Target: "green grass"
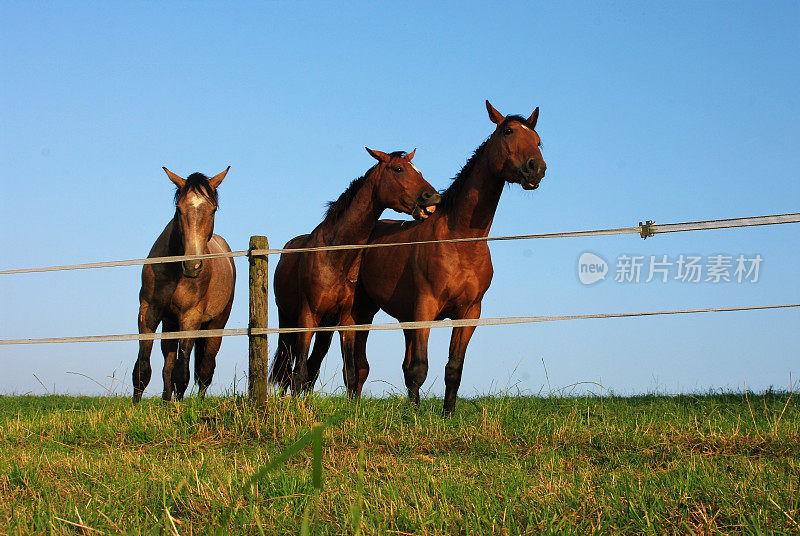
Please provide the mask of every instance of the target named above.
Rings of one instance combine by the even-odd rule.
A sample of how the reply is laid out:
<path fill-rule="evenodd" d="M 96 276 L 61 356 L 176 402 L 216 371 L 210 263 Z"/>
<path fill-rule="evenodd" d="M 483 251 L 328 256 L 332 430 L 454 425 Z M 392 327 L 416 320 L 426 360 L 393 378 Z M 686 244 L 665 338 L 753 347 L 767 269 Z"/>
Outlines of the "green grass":
<path fill-rule="evenodd" d="M 694 396 L 589 397 L 585 398 L 491 397 L 460 401 L 455 418 L 440 417 L 441 400 L 424 400 L 420 408 L 412 408 L 402 399 L 365 399 L 357 403 L 338 397 L 273 398 L 260 410 L 238 397 L 198 399 L 168 404 L 148 399 L 135 408 L 124 398 L 0 397 L 0 534 L 214 534 L 228 518 L 228 534 L 300 534 L 305 523 L 310 534 L 477 534 L 620 533 L 629 534 L 700 533 L 800 534 L 800 403 L 788 393 L 769 392 L 758 395 L 725 394 Z M 279 456 L 320 422 L 336 417 L 338 421 L 323 429 L 321 447 L 321 491 L 315 487 L 312 441 L 282 462 Z"/>

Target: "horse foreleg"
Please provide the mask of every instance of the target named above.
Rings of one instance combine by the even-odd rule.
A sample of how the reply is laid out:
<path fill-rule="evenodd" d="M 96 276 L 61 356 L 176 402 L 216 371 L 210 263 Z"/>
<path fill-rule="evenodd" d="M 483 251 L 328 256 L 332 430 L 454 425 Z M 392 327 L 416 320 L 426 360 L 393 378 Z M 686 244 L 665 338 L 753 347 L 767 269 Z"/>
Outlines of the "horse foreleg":
<path fill-rule="evenodd" d="M 179 340 L 178 350 L 178 354 L 172 374 L 172 386 L 175 392 L 175 395 L 178 400 L 182 399 L 188 386 L 190 377 L 189 362 L 192 350 L 195 342 L 195 338 L 183 338 Z M 192 331 L 200 329 L 200 322 L 192 315 L 187 315 L 179 319 L 180 331 Z"/>
<path fill-rule="evenodd" d="M 195 358 L 195 377 L 199 387 L 199 395 L 203 399 L 212 380 L 216 365 L 216 356 L 221 346 L 222 337 L 201 338 L 196 341 Z M 217 329 L 209 327 L 208 329 Z"/>
<path fill-rule="evenodd" d="M 443 409 L 444 415 L 452 415 L 454 412 L 457 394 L 461 381 L 466 350 L 471 337 L 475 330 L 475 326 L 453 328 L 450 341 L 448 362 L 445 368 L 445 386 L 446 386 Z M 459 317 L 463 319 L 475 319 L 480 317 L 481 306 L 479 302 L 467 310 L 465 314 Z"/>
<path fill-rule="evenodd" d="M 149 383 L 152 373 L 150 359 L 153 344 L 153 340 L 140 340 L 138 356 L 132 373 L 133 391 L 133 403 L 136 404 L 141 400 L 144 390 Z M 161 320 L 161 312 L 151 308 L 147 302 L 141 302 L 138 318 L 138 330 L 140 334 L 153 334 Z"/>
<path fill-rule="evenodd" d="M 176 360 L 179 341 L 176 339 L 161 339 L 161 348 L 164 359 L 164 365 L 162 371 L 163 385 L 162 400 L 167 401 L 171 400 L 173 391 L 172 375 Z M 163 323 L 162 330 L 164 333 L 178 331 L 178 323 L 174 320 L 165 319 Z"/>
<path fill-rule="evenodd" d="M 415 405 L 419 405 L 419 391 L 427 376 L 428 368 L 428 357 L 427 350 L 430 327 L 412 330 L 404 330 L 406 342 L 406 352 L 403 364 L 404 375 L 410 401 Z M 431 321 L 435 319 L 438 313 L 438 300 L 428 295 L 424 295 L 418 299 L 414 308 L 413 321 Z"/>

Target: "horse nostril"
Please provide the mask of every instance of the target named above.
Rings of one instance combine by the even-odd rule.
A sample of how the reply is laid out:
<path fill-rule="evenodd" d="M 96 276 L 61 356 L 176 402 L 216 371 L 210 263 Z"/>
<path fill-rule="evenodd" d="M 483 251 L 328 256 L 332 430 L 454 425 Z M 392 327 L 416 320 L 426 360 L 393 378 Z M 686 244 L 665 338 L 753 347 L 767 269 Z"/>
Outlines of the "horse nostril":
<path fill-rule="evenodd" d="M 424 203 L 425 203 L 429 202 L 432 198 L 434 194 L 434 192 L 426 191 L 420 195 L 420 200 Z"/>
<path fill-rule="evenodd" d="M 202 260 L 197 260 L 193 261 L 186 261 L 183 263 L 184 273 L 195 273 L 199 272 L 202 268 L 203 263 Z"/>
<path fill-rule="evenodd" d="M 536 171 L 537 167 L 537 163 L 535 159 L 529 159 L 527 163 L 527 168 L 528 166 L 529 171 Z"/>
<path fill-rule="evenodd" d="M 421 193 L 419 199 L 417 203 L 423 206 L 428 206 L 437 204 L 441 201 L 441 196 L 435 191 L 426 191 Z"/>

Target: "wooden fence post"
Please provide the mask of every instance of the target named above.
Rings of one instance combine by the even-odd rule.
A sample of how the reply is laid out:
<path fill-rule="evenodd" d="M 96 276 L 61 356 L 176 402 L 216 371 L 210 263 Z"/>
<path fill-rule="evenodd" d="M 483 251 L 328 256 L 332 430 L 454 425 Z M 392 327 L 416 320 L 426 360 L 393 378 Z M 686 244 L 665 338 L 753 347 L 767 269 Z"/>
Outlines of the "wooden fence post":
<path fill-rule="evenodd" d="M 249 328 L 266 328 L 268 321 L 268 255 L 256 256 L 251 255 L 249 257 Z M 268 392 L 268 340 L 266 335 L 255 335 L 249 334 L 249 360 L 248 391 L 250 399 L 258 403 L 265 402 Z M 268 249 L 268 239 L 263 236 L 251 236 L 249 244 L 250 251 L 257 249 Z"/>

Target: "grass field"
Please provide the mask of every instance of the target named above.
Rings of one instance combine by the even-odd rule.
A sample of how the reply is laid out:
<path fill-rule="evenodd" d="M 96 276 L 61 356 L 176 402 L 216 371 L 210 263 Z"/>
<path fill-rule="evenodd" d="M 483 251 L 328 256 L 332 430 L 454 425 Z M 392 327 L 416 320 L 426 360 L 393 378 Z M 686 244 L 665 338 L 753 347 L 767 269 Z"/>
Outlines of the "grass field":
<path fill-rule="evenodd" d="M 338 397 L 274 398 L 258 410 L 237 396 L 166 404 L 150 399 L 135 408 L 124 398 L 0 397 L 0 534 L 212 534 L 228 522 L 223 534 L 473 534 L 622 533 L 627 534 L 708 533 L 800 534 L 800 403 L 789 392 L 759 394 L 562 398 L 499 396 L 460 401 L 454 419 L 439 416 L 441 400 L 426 399 L 417 410 L 401 399 L 365 399 L 357 403 Z M 309 443 L 281 463 L 280 455 L 321 421 L 336 420 L 322 431 L 322 490 L 314 488 L 314 448 Z"/>

